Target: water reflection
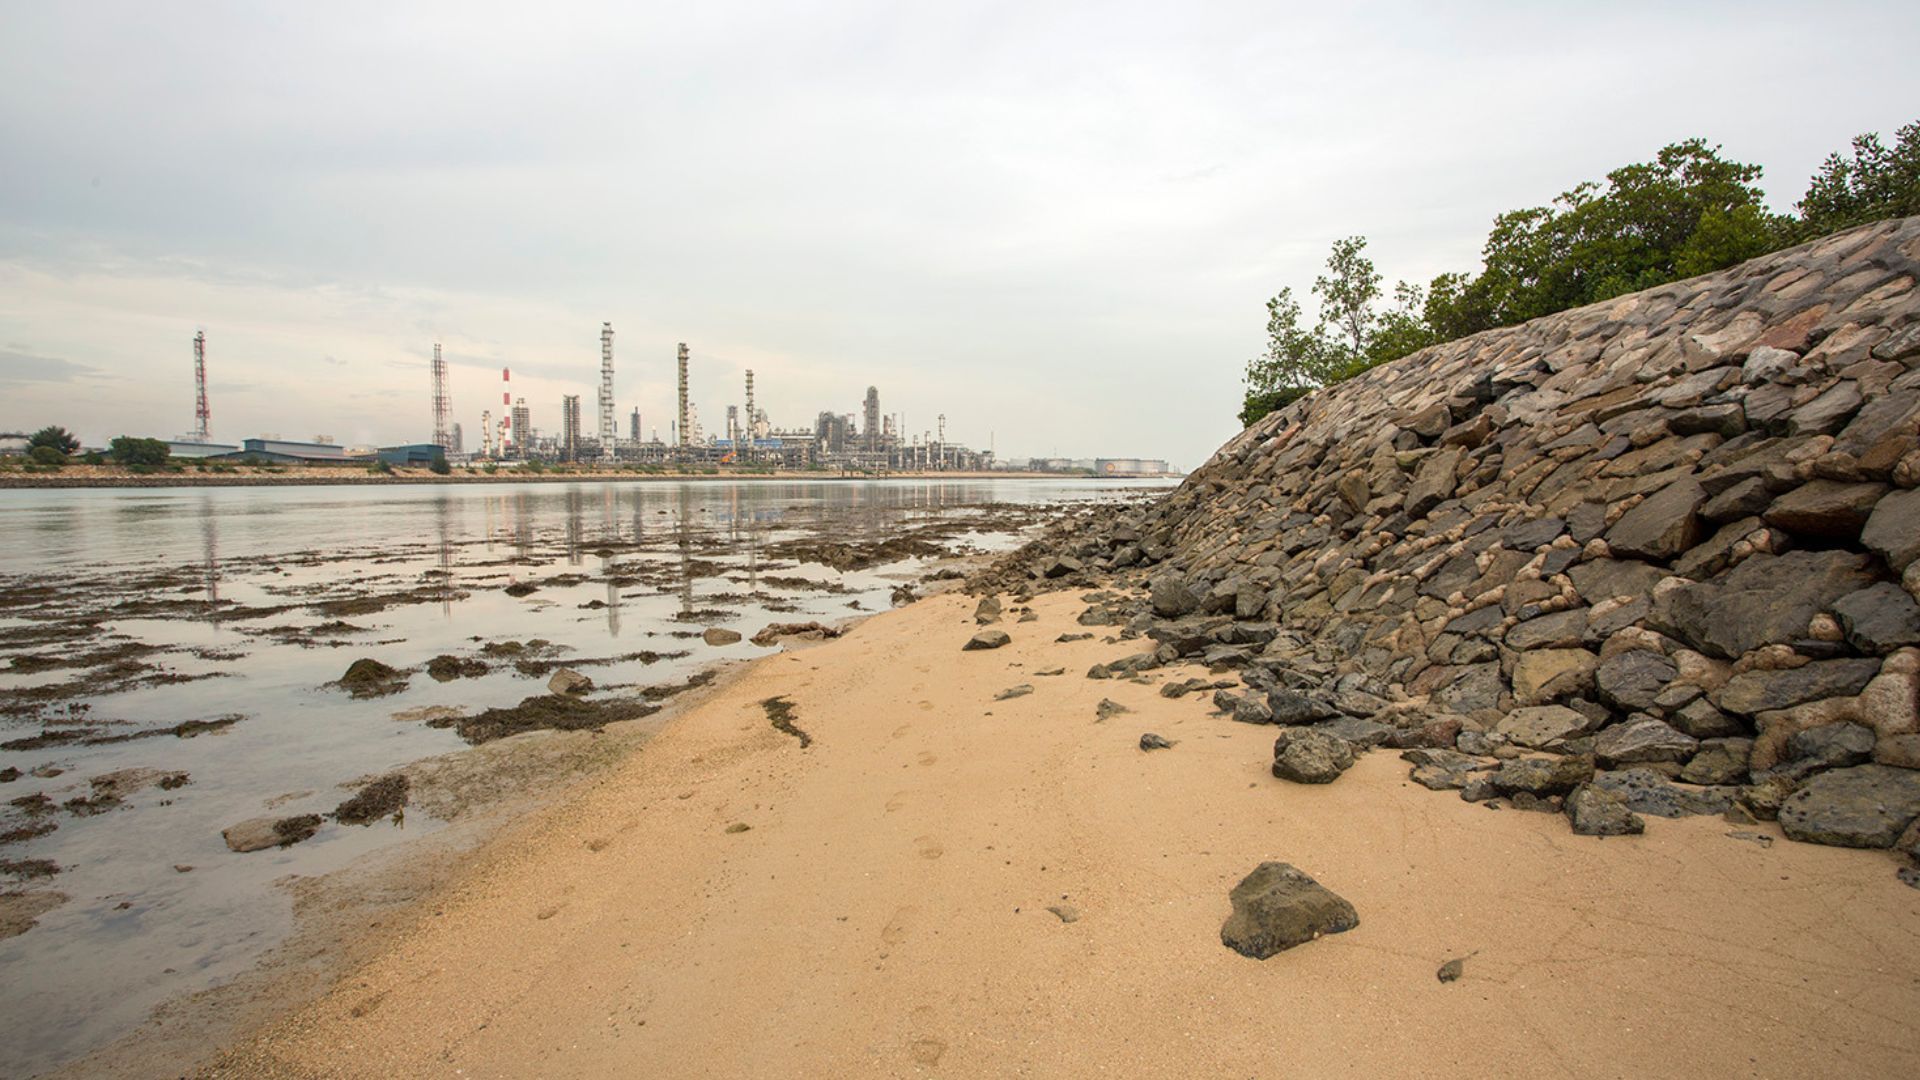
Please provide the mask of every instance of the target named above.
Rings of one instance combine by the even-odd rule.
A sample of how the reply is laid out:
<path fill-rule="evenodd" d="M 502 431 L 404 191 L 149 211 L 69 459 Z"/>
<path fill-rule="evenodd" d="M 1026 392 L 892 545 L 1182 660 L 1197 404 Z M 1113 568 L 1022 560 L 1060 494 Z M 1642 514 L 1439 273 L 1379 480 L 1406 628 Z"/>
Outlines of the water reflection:
<path fill-rule="evenodd" d="M 203 495 L 198 506 L 201 522 L 205 591 L 211 617 L 218 620 L 217 606 L 220 599 L 219 592 L 217 518 L 212 509 L 211 500 Z"/>

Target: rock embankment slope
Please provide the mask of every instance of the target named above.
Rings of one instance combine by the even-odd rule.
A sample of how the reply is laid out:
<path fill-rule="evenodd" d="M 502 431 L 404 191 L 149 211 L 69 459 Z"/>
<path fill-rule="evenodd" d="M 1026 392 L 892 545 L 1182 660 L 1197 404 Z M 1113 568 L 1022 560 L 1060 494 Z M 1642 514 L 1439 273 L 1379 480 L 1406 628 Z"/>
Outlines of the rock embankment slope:
<path fill-rule="evenodd" d="M 1580 832 L 1639 831 L 1643 815 L 1718 812 L 1774 819 L 1796 840 L 1917 852 L 1920 791 L 1920 290 L 1920 217 L 1870 225 L 1715 273 L 1428 349 L 1313 394 L 1243 432 L 1157 504 L 1085 518 L 1029 547 L 976 583 L 976 589 L 1124 583 L 1146 588 L 1091 607 L 1082 621 L 1118 625 L 1158 646 L 1106 675 L 1197 658 L 1237 672 L 1251 692 L 1216 697 L 1235 719 L 1309 726 L 1352 745 L 1406 747 L 1420 783 L 1566 813 Z"/>

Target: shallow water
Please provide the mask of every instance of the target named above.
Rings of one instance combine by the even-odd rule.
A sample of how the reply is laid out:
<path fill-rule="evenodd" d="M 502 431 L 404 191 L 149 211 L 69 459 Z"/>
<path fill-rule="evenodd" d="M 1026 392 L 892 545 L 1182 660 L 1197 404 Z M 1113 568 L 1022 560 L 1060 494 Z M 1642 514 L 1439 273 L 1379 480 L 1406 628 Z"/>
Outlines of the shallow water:
<path fill-rule="evenodd" d="M 34 880 L 15 864 L 0 889 L 54 889 L 70 897 L 24 934 L 0 941 L 0 1075 L 32 1075 L 129 1031 L 162 999 L 213 985 L 248 968 L 291 927 L 290 902 L 276 880 L 331 871 L 365 853 L 442 826 L 423 812 L 362 828 L 327 823 L 314 838 L 291 847 L 237 855 L 224 846 L 222 828 L 264 814 L 328 813 L 366 777 L 465 746 L 453 730 L 393 719 L 396 712 L 432 704 L 478 711 L 546 692 L 547 671 L 482 652 L 485 644 L 543 639 L 556 646 L 540 658 L 580 668 L 606 693 L 677 683 L 711 663 L 769 652 L 748 642 L 709 648 L 698 632 L 723 625 L 749 636 L 770 622 L 837 621 L 889 607 L 894 588 L 922 577 L 920 557 L 841 572 L 782 548 L 797 539 L 863 545 L 906 534 L 928 536 L 951 554 L 1009 548 L 1044 504 L 1125 497 L 1157 482 L 903 480 L 867 482 L 664 482 L 428 487 L 294 487 L 0 492 L 0 765 L 23 775 L 0 786 L 0 801 L 49 797 L 49 809 L 0 805 L 0 830 L 51 822 L 51 833 L 0 845 L 3 860 L 52 860 L 59 872 Z M 359 656 L 411 669 L 440 654 L 485 660 L 487 674 L 441 683 L 418 670 L 398 695 L 358 701 L 330 684 Z M 188 774 L 184 786 L 143 788 L 106 807 L 64 805 L 94 795 L 93 778 L 133 767 Z M 167 728 L 226 717 L 233 723 L 185 738 Z M 504 591 L 514 582 L 537 586 L 523 598 Z"/>

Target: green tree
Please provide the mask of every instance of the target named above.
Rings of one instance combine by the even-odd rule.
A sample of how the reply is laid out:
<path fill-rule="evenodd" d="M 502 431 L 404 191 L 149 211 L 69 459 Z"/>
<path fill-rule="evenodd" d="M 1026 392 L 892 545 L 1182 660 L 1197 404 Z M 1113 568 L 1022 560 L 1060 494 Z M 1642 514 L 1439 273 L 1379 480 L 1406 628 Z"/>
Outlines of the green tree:
<path fill-rule="evenodd" d="M 57 425 L 50 425 L 33 433 L 28 440 L 29 450 L 42 447 L 51 448 L 63 458 L 70 456 L 81 448 L 80 440 L 66 429 Z"/>
<path fill-rule="evenodd" d="M 170 455 L 170 449 L 166 443 L 157 439 L 120 436 L 112 440 L 109 447 L 109 458 L 115 463 L 136 470 L 149 470 L 167 465 Z"/>
<path fill-rule="evenodd" d="M 1372 306 L 1380 297 L 1381 276 L 1364 253 L 1368 241 L 1362 236 L 1352 236 L 1335 242 L 1327 262 L 1327 274 L 1316 277 L 1312 290 L 1321 300 L 1322 324 L 1331 324 L 1345 339 L 1350 357 L 1366 353 L 1375 319 Z"/>
<path fill-rule="evenodd" d="M 1405 356 L 1443 340 L 1430 325 L 1424 314 L 1427 301 L 1426 291 L 1417 285 L 1402 281 L 1395 284 L 1394 306 L 1379 316 L 1367 344 L 1365 367 L 1376 366 Z"/>
<path fill-rule="evenodd" d="M 1322 325 L 1310 331 L 1301 328 L 1302 311 L 1288 286 L 1268 301 L 1268 343 L 1265 351 L 1248 362 L 1245 373 L 1245 390 L 1240 417 L 1244 425 L 1250 425 L 1271 411 L 1296 399 L 1315 387 L 1324 384 L 1340 360 Z"/>
<path fill-rule="evenodd" d="M 1876 220 L 1920 214 L 1920 120 L 1898 129 L 1893 148 L 1884 147 L 1877 133 L 1862 134 L 1851 141 L 1851 155 L 1837 152 L 1828 157 L 1796 207 L 1801 217 L 1794 230 L 1797 239 L 1807 240 Z"/>
<path fill-rule="evenodd" d="M 53 446 L 44 444 L 31 447 L 28 453 L 28 458 L 33 464 L 58 468 L 64 465 L 68 460 L 68 455 Z"/>
<path fill-rule="evenodd" d="M 443 452 L 436 452 L 430 461 L 429 468 L 432 473 L 443 476 L 449 475 L 452 471 L 450 464 Z"/>

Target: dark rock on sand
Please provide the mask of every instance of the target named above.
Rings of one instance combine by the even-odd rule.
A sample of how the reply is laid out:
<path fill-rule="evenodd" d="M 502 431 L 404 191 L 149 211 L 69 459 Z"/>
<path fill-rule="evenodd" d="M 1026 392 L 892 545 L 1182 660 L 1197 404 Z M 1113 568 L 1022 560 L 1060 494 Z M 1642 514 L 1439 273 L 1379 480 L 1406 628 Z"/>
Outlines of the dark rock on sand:
<path fill-rule="evenodd" d="M 1171 748 L 1172 743 L 1160 735 L 1153 733 L 1144 733 L 1139 740 L 1139 746 L 1141 750 L 1146 751 Z"/>
<path fill-rule="evenodd" d="M 1564 809 L 1575 835 L 1612 836 L 1643 833 L 1644 821 L 1627 806 L 1617 795 L 1588 783 L 1574 790 L 1567 798 Z"/>
<path fill-rule="evenodd" d="M 1781 804 L 1778 814 L 1780 824 L 1790 839 L 1846 847 L 1883 848 L 1890 847 L 1920 814 L 1920 771 L 1869 764 L 1826 772 L 1812 777 Z"/>
<path fill-rule="evenodd" d="M 1272 861 L 1261 864 L 1231 891 L 1232 912 L 1221 928 L 1221 943 L 1243 955 L 1262 960 L 1323 935 L 1344 932 L 1358 925 L 1357 913 L 1348 901 L 1317 883 L 1314 879 L 1287 863 Z"/>
<path fill-rule="evenodd" d="M 997 649 L 1010 643 L 1011 638 L 1005 631 L 995 629 L 980 632 L 973 635 L 963 647 L 963 651 L 973 651 Z"/>
<path fill-rule="evenodd" d="M 1298 783 L 1317 784 L 1330 783 L 1352 766 L 1355 760 L 1352 743 L 1332 735 L 1311 729 L 1292 729 L 1285 731 L 1276 739 L 1272 772 L 1274 776 Z"/>

